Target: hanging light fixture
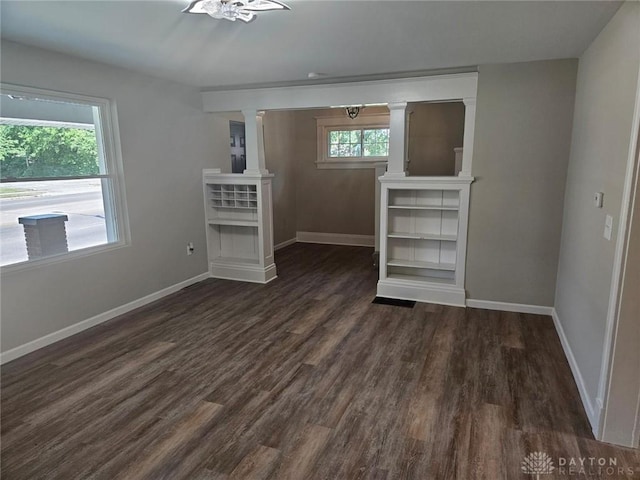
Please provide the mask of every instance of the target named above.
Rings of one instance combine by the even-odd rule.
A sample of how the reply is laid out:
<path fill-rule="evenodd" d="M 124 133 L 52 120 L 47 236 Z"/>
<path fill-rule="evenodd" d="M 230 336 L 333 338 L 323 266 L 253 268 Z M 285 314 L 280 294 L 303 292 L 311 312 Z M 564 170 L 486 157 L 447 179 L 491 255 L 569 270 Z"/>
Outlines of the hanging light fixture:
<path fill-rule="evenodd" d="M 350 119 L 355 119 L 358 115 L 360 112 L 361 107 L 359 106 L 349 106 L 347 107 L 346 108 L 346 112 Z"/>
<path fill-rule="evenodd" d="M 226 19 L 232 21 L 238 19 L 247 23 L 255 19 L 257 12 L 273 10 L 290 10 L 288 6 L 276 0 L 195 0 L 190 3 L 188 7 L 183 10 L 184 13 L 207 14 L 212 17 L 218 19 Z"/>

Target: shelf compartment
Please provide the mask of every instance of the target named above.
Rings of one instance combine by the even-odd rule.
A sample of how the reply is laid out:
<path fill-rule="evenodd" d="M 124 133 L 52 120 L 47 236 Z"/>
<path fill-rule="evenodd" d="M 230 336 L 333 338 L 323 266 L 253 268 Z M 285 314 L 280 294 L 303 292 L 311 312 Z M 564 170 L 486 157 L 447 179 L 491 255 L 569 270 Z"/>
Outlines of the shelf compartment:
<path fill-rule="evenodd" d="M 437 270 L 451 271 L 455 271 L 456 266 L 455 263 L 446 263 L 430 262 L 418 260 L 400 259 L 396 259 L 392 258 L 387 261 L 387 267 L 400 267 L 415 268 Z"/>
<path fill-rule="evenodd" d="M 393 205 L 389 205 L 389 209 L 395 209 L 418 210 L 430 210 L 453 211 L 458 211 L 460 207 L 456 206 L 448 206 L 442 205 L 438 206 L 424 205 L 395 204 Z"/>
<path fill-rule="evenodd" d="M 418 275 L 399 273 L 389 273 L 387 277 L 392 280 L 397 280 L 413 282 L 418 283 L 433 283 L 445 285 L 455 285 L 455 279 L 453 278 L 438 277 L 423 275 Z"/>
<path fill-rule="evenodd" d="M 258 227 L 258 220 L 248 220 L 226 219 L 211 219 L 207 221 L 209 225 L 216 225 L 237 226 L 254 227 Z"/>
<path fill-rule="evenodd" d="M 390 238 L 394 238 L 416 240 L 425 240 L 448 241 L 453 242 L 457 241 L 457 235 L 434 234 L 422 233 L 400 232 L 390 232 L 386 235 Z"/>
<path fill-rule="evenodd" d="M 459 209 L 460 199 L 460 195 L 458 190 L 426 189 L 389 189 L 389 207 L 406 208 L 415 207 L 455 210 Z"/>

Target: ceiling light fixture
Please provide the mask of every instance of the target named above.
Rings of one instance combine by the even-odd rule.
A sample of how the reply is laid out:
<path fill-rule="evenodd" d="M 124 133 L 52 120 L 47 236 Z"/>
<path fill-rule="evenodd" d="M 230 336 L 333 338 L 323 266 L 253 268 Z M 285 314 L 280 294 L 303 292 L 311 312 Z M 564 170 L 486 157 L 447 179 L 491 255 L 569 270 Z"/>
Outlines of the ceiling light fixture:
<path fill-rule="evenodd" d="M 205 14 L 217 19 L 226 19 L 232 21 L 238 19 L 247 23 L 255 19 L 257 12 L 273 10 L 291 10 L 288 6 L 276 0 L 195 0 L 190 3 L 188 7 L 182 11 L 186 13 Z"/>
<path fill-rule="evenodd" d="M 346 108 L 346 112 L 350 119 L 355 119 L 358 115 L 360 113 L 361 107 L 359 106 L 349 106 L 347 107 Z"/>

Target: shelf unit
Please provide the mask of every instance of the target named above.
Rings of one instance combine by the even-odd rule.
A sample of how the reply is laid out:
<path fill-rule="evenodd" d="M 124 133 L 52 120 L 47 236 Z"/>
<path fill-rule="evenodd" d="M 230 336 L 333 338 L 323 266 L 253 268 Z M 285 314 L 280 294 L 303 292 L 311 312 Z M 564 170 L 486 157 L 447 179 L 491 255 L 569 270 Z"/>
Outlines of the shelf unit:
<path fill-rule="evenodd" d="M 207 235 L 207 247 L 210 275 L 216 278 L 262 283 L 266 283 L 276 278 L 276 269 L 273 250 L 272 218 L 271 175 L 223 174 L 216 170 L 203 170 L 203 181 Z"/>
<path fill-rule="evenodd" d="M 379 296 L 452 305 L 464 306 L 466 302 L 464 284 L 467 226 L 471 177 L 411 177 L 387 179 L 383 175 L 380 179 L 382 212 L 380 226 L 380 276 L 377 290 Z"/>

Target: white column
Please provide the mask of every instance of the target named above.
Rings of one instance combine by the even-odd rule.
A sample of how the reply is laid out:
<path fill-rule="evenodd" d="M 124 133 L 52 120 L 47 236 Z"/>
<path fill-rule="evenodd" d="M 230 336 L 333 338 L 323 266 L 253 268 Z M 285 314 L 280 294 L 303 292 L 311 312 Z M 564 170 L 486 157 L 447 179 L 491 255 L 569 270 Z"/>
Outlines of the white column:
<path fill-rule="evenodd" d="M 463 101 L 465 105 L 465 117 L 463 142 L 462 163 L 462 167 L 458 175 L 461 176 L 471 176 L 472 174 L 471 168 L 472 164 L 474 137 L 476 106 L 476 98 L 464 98 Z"/>
<path fill-rule="evenodd" d="M 375 248 L 374 255 L 379 253 L 380 247 L 380 229 L 381 187 L 379 177 L 384 176 L 387 165 L 387 162 L 378 162 L 374 164 L 375 170 L 375 179 L 374 177 L 375 185 Z"/>
<path fill-rule="evenodd" d="M 264 112 L 253 110 L 242 110 L 245 120 L 245 135 L 246 165 L 245 174 L 268 174 L 265 161 L 264 144 L 263 119 Z"/>
<path fill-rule="evenodd" d="M 406 114 L 407 102 L 389 104 L 390 118 L 389 152 L 387 170 L 384 177 L 406 177 L 405 165 L 407 156 L 407 118 Z"/>

